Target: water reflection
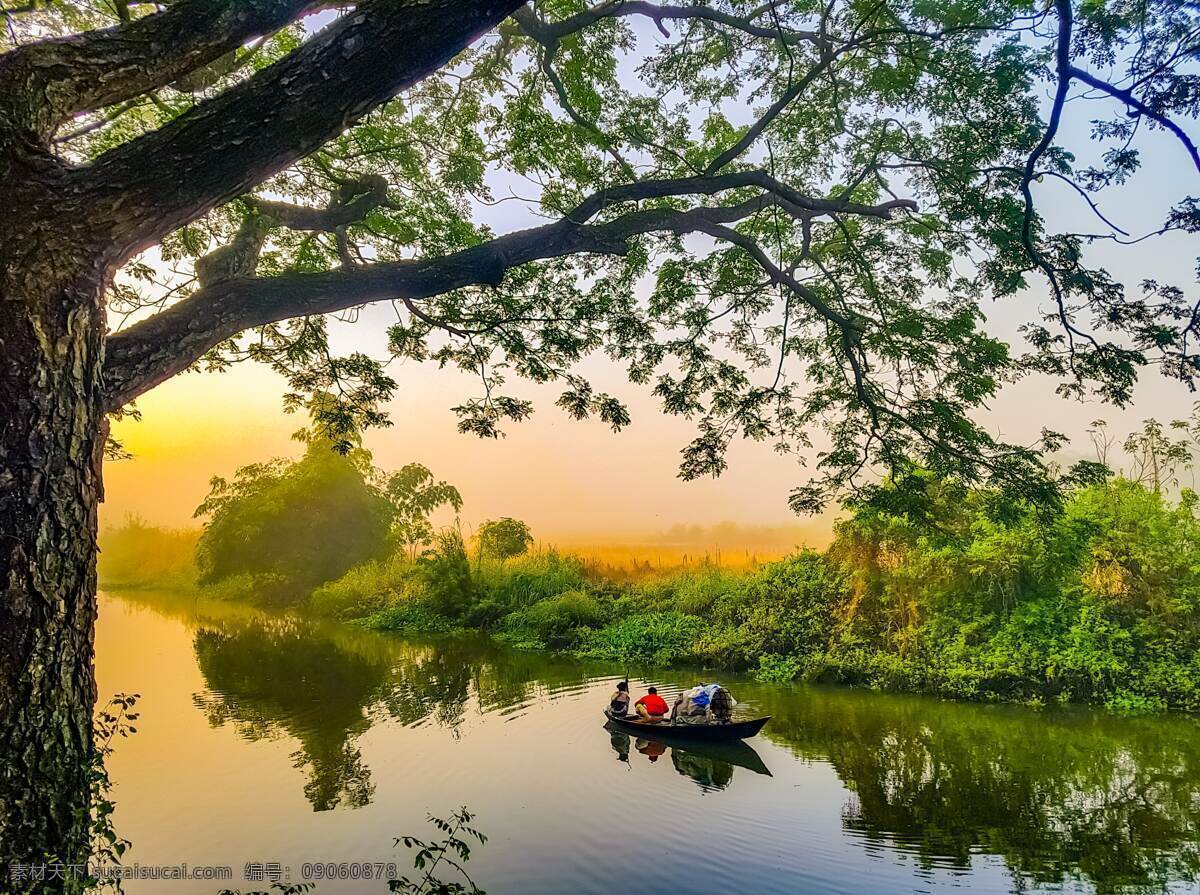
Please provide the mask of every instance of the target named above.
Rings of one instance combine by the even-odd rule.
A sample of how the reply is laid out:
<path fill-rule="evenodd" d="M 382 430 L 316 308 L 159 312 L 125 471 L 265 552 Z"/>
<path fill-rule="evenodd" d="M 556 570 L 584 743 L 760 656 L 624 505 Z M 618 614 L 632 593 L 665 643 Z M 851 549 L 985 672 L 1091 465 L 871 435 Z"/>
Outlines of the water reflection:
<path fill-rule="evenodd" d="M 706 793 L 723 793 L 719 805 L 756 798 L 755 808 L 813 814 L 803 789 L 814 768 L 841 781 L 843 806 L 821 835 L 858 851 L 909 854 L 921 868 L 974 868 L 981 853 L 1005 864 L 1014 890 L 1036 885 L 1078 885 L 1098 891 L 1162 892 L 1200 879 L 1200 723 L 1191 717 L 1124 719 L 1097 712 L 968 705 L 837 689 L 772 686 L 726 677 L 746 713 L 774 716 L 757 745 L 772 767 L 748 744 L 697 745 L 654 742 L 611 729 L 606 749 L 599 717 L 617 670 L 539 654 L 512 652 L 484 638 L 462 638 L 412 642 L 299 618 L 143 595 L 136 598 L 156 612 L 181 618 L 193 631 L 194 656 L 205 686 L 193 699 L 211 725 L 231 727 L 247 740 L 291 738 L 313 811 L 361 807 L 380 796 L 365 754 L 378 762 L 386 752 L 364 750 L 364 735 L 376 725 L 437 726 L 468 740 L 476 733 L 466 721 L 485 716 L 502 725 L 536 709 L 537 716 L 503 728 L 515 758 L 499 766 L 521 769 L 522 753 L 544 755 L 546 742 L 561 743 L 580 779 L 608 779 L 613 755 L 652 788 L 654 800 L 684 799 L 696 791 L 665 769 L 670 768 Z M 640 682 L 665 688 L 694 684 L 689 674 L 659 673 Z M 456 775 L 458 757 L 426 754 L 424 761 L 445 764 L 416 770 Z M 535 780 L 553 797 L 555 767 L 531 761 Z M 620 786 L 600 785 L 599 800 L 620 798 Z M 752 838 L 738 848 L 754 849 Z"/>
<path fill-rule="evenodd" d="M 691 779 L 705 792 L 725 790 L 732 783 L 735 767 L 741 767 L 760 775 L 771 776 L 771 772 L 753 747 L 744 742 L 722 743 L 690 743 L 686 745 L 642 736 L 632 741 L 630 735 L 609 723 L 604 726 L 610 736 L 610 745 L 619 761 L 629 762 L 631 741 L 635 750 L 652 762 L 657 762 L 660 757 L 668 753 L 673 767 L 679 774 Z"/>
<path fill-rule="evenodd" d="M 1200 879 L 1200 723 L 1185 717 L 1127 719 L 1085 710 L 1034 711 L 1018 707 L 961 705 L 920 698 L 890 697 L 833 689 L 763 690 L 757 699 L 774 717 L 769 734 L 804 757 L 829 761 L 851 793 L 842 813 L 845 830 L 866 839 L 915 853 L 926 867 L 946 864 L 967 869 L 975 852 L 1001 855 L 1023 882 L 1058 884 L 1069 878 L 1088 880 L 1101 892 L 1122 889 L 1164 891 L 1169 883 Z"/>
<path fill-rule="evenodd" d="M 383 659 L 341 649 L 331 640 L 313 636 L 312 627 L 292 618 L 260 620 L 221 631 L 202 626 L 195 633 L 193 650 L 209 690 L 192 697 L 212 725 L 233 724 L 244 739 L 253 740 L 289 735 L 300 743 L 292 758 L 306 774 L 305 795 L 316 812 L 339 807 L 360 807 L 369 803 L 375 790 L 355 740 L 372 725 L 367 710 L 384 695 L 391 668 Z"/>

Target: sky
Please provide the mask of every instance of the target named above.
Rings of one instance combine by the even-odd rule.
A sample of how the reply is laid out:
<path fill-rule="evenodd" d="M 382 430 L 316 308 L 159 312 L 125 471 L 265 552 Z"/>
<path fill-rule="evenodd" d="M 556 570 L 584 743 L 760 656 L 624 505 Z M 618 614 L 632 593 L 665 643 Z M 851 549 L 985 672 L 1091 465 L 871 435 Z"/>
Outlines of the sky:
<path fill-rule="evenodd" d="M 767 444 L 735 442 L 723 477 L 686 482 L 677 478 L 679 452 L 693 436 L 691 422 L 661 415 L 644 389 L 629 385 L 619 370 L 595 361 L 586 366 L 597 388 L 628 400 L 634 423 L 617 435 L 597 421 L 573 422 L 553 402 L 561 388 L 512 382 L 509 391 L 534 400 L 537 409 L 530 421 L 507 425 L 505 438 L 489 441 L 458 433 L 451 407 L 476 394 L 477 384 L 464 374 L 406 360 L 387 369 L 400 385 L 388 408 L 393 427 L 369 432 L 364 440 L 379 467 L 390 470 L 416 460 L 458 487 L 466 501 L 461 518 L 468 528 L 501 515 L 528 521 L 539 540 L 563 542 L 648 540 L 678 526 L 723 527 L 723 541 L 764 539 L 819 545 L 827 539 L 832 514 L 814 520 L 795 517 L 785 503 L 789 491 L 808 477 L 797 456 L 777 455 Z M 114 431 L 134 458 L 107 463 L 102 524 L 116 524 L 131 513 L 160 526 L 188 527 L 213 475 L 229 476 L 239 465 L 300 452 L 290 436 L 305 420 L 281 412 L 282 380 L 262 367 L 244 364 L 224 373 L 187 373 L 138 399 L 141 421 L 118 421 Z M 1011 441 L 1032 442 L 1045 426 L 1070 436 L 1062 457 L 1065 462 L 1093 455 L 1086 431 L 1091 421 L 1103 417 L 1121 437 L 1148 416 L 1165 420 L 1188 416 L 1194 398 L 1181 383 L 1166 380 L 1153 369 L 1144 372 L 1132 407 L 1125 409 L 1058 398 L 1051 380 L 1037 376 L 1010 386 L 977 418 Z M 1140 144 L 1151 163 L 1126 186 L 1103 194 L 1103 211 L 1132 233 L 1159 228 L 1171 205 L 1196 189 L 1198 178 L 1181 146 L 1158 134 Z M 1194 237 L 1173 234 L 1132 248 L 1095 247 L 1093 257 L 1128 284 L 1150 276 L 1194 290 L 1197 247 Z M 383 333 L 393 311 L 378 308 L 365 311 L 356 324 L 334 326 L 334 348 L 382 353 Z M 1026 295 L 984 309 L 990 330 L 1013 340 L 1018 326 L 1048 302 L 1047 290 L 1037 283 Z M 1039 184 L 1038 203 L 1053 225 L 1095 229 L 1085 205 L 1063 185 Z M 480 216 L 497 234 L 529 225 L 533 220 L 512 202 L 480 208 Z M 1082 156 L 1087 154 L 1088 108 L 1085 102 L 1069 105 L 1062 139 Z"/>

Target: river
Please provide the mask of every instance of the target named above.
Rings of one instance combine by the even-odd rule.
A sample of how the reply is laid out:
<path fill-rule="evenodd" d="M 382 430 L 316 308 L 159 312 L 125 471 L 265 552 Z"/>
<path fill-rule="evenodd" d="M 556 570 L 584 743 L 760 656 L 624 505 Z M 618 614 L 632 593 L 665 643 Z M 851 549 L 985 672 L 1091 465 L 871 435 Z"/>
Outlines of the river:
<path fill-rule="evenodd" d="M 232 881 L 127 881 L 130 895 L 263 889 L 270 883 L 243 880 L 245 872 L 286 873 L 294 883 L 325 872 L 325 865 L 393 863 L 411 874 L 411 858 L 395 837 L 431 833 L 425 817 L 468 805 L 489 841 L 473 851 L 466 870 L 489 895 L 585 895 L 622 892 L 730 895 L 781 893 L 1086 892 L 1197 892 L 1200 878 L 1200 723 L 1192 717 L 1123 718 L 1086 709 L 972 705 L 838 688 L 769 685 L 721 674 L 745 713 L 773 716 L 765 731 L 744 750 L 688 750 L 628 739 L 604 730 L 601 710 L 622 668 L 506 649 L 484 638 L 411 640 L 180 595 L 139 592 L 101 595 L 96 660 L 100 698 L 119 691 L 141 693 L 136 734 L 119 740 L 110 761 L 117 832 L 132 842 L 125 865 L 229 866 Z M 667 695 L 712 674 L 629 669 L 634 693 L 654 683 Z M 387 892 L 385 881 L 322 880 L 316 893 Z"/>

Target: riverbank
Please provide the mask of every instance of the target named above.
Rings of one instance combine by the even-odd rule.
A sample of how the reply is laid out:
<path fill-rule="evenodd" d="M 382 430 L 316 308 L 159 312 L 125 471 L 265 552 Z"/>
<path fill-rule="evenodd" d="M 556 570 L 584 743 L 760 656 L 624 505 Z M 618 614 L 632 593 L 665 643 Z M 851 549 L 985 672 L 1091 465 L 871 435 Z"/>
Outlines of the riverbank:
<path fill-rule="evenodd" d="M 426 815 L 470 804 L 490 842 L 472 855 L 471 873 L 495 895 L 607 895 L 628 886 L 628 866 L 646 867 L 650 886 L 663 890 L 715 895 L 736 887 L 767 895 L 845 892 L 1007 895 L 1016 887 L 1121 894 L 1185 891 L 1200 869 L 1196 849 L 1200 817 L 1200 739 L 1195 718 L 1179 715 L 1127 718 L 1082 708 L 979 705 L 837 687 L 769 684 L 721 673 L 747 712 L 773 716 L 763 733 L 749 742 L 771 775 L 706 752 L 609 736 L 599 714 L 622 667 L 540 652 L 509 650 L 483 637 L 408 638 L 186 594 L 139 591 L 100 597 L 96 664 L 99 692 L 140 692 L 139 733 L 121 741 L 111 759 L 118 833 L 133 842 L 127 864 L 229 865 L 238 877 L 247 861 L 279 861 L 298 878 L 307 862 L 406 862 L 392 836 L 422 829 Z M 633 672 L 632 687 L 671 693 L 696 681 L 691 671 Z M 325 879 L 317 891 L 337 895 L 381 890 L 362 881 Z M 212 881 L 172 881 L 168 895 L 214 895 Z M 696 861 L 695 842 L 721 842 L 731 861 Z M 162 882 L 129 880 L 129 895 L 163 895 Z"/>
<path fill-rule="evenodd" d="M 993 494 L 930 488 L 926 517 L 860 508 L 838 525 L 835 540 L 825 552 L 803 550 L 781 560 L 738 571 L 708 566 L 615 581 L 579 557 L 548 550 L 501 561 L 469 553 L 460 535 L 448 531 L 416 559 L 404 553 L 362 564 L 298 600 L 319 615 L 379 630 L 433 634 L 460 629 L 484 631 L 514 646 L 658 667 L 696 666 L 748 671 L 765 681 L 809 680 L 984 701 L 1091 703 L 1126 712 L 1200 709 L 1200 532 L 1194 494 L 1173 501 L 1125 479 L 1074 490 L 1057 513 L 997 506 Z M 253 578 L 230 578 L 214 591 L 227 599 L 261 601 L 266 591 Z"/>

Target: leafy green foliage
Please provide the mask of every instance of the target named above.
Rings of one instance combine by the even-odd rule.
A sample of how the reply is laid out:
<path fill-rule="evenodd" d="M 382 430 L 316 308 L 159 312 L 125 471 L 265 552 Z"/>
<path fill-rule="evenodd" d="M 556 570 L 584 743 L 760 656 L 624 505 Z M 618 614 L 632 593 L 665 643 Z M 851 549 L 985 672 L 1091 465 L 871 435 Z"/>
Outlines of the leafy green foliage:
<path fill-rule="evenodd" d="M 331 230 L 294 229 L 272 218 L 254 272 L 264 278 L 445 258 L 497 239 L 477 212 L 499 201 L 521 202 L 525 215 L 555 218 L 563 237 L 586 199 L 591 236 L 562 247 L 562 257 L 502 263 L 513 241 L 501 245 L 472 284 L 401 302 L 386 336 L 389 356 L 440 365 L 476 377 L 480 388 L 455 406 L 461 431 L 493 438 L 534 411 L 513 381 L 561 384 L 558 406 L 571 418 L 595 416 L 617 430 L 631 421 L 623 396 L 600 391 L 583 374 L 589 358 L 606 357 L 657 399 L 662 412 L 694 420 L 696 433 L 681 455 L 686 478 L 722 473 L 729 443 L 740 437 L 817 455 L 789 505 L 809 513 L 886 475 L 897 489 L 916 483 L 908 469 L 1004 491 L 1012 499 L 1054 503 L 1059 491 L 1042 458 L 1060 439 L 1050 431 L 1036 445 L 1008 445 L 976 417 L 1005 384 L 1035 371 L 1051 375 L 1061 393 L 1127 404 L 1140 374 L 1151 366 L 1191 384 L 1198 370 L 1195 301 L 1182 286 L 1135 275 L 1125 284 L 1099 265 L 1139 236 L 1102 216 L 1079 232 L 1054 230 L 1038 206 L 1064 200 L 1091 215 L 1106 189 L 1131 182 L 1145 165 L 1145 132 L 1163 131 L 1163 164 L 1200 164 L 1183 125 L 1197 116 L 1195 3 L 1164 0 L 1029 4 L 1026 0 L 911 0 L 649 5 L 581 1 L 535 3 L 391 101 L 360 115 L 310 156 L 165 238 L 158 251 L 177 270 L 165 277 L 134 259 L 109 293 L 114 312 L 138 310 L 193 294 L 206 263 L 262 215 L 267 193 L 310 211 L 344 208 L 354 197 L 373 196 L 359 217 Z M 311 406 L 321 432 L 345 449 L 361 427 L 388 424 L 382 408 L 397 386 L 382 357 L 330 352 L 332 318 L 302 314 L 257 326 L 214 347 L 201 363 L 213 370 L 247 359 L 268 365 L 288 380 L 287 407 Z M 59 140 L 63 155 L 91 159 L 193 110 L 304 43 L 306 28 L 298 22 L 129 103 L 96 112 Z M 0 41 L 15 43 L 121 22 L 105 2 L 64 0 L 13 17 Z M 1023 311 L 1021 348 L 990 332 L 982 309 L 1027 291 L 1048 293 Z M 1195 198 L 1177 194 L 1155 234 L 1200 230 Z M 1073 146 L 1060 122 L 1088 115 L 1091 143 Z M 410 543 L 424 545 L 431 533 L 419 524 Z M 151 6 L 115 4 L 136 18 Z M 1046 93 L 1061 95 L 1046 115 Z"/>
<path fill-rule="evenodd" d="M 429 517 L 439 507 L 450 506 L 457 512 L 462 508 L 462 498 L 457 489 L 444 481 L 437 481 L 427 467 L 413 462 L 387 477 L 383 492 L 392 508 L 392 529 L 395 540 L 415 556 L 418 548 L 431 544 L 434 534 Z"/>
<path fill-rule="evenodd" d="M 839 572 L 825 562 L 823 556 L 812 551 L 806 551 L 781 561 L 768 564 L 755 574 L 748 576 L 716 603 L 710 616 L 711 628 L 699 644 L 702 654 L 734 667 L 749 667 L 762 657 L 783 655 L 797 661 L 821 652 L 833 632 L 838 595 L 843 592 Z"/>
<path fill-rule="evenodd" d="M 337 577 L 356 564 L 382 554 L 386 547 L 389 528 L 389 505 L 370 483 L 369 455 L 360 449 L 345 455 L 335 452 L 324 438 L 305 437 L 305 454 L 297 461 L 278 460 L 241 467 L 232 481 L 214 477 L 210 494 L 195 513 L 209 518 L 196 549 L 201 583 L 218 583 L 238 575 L 249 576 L 276 598 L 304 596 L 315 586 Z"/>
<path fill-rule="evenodd" d="M 501 519 L 484 522 L 480 527 L 476 535 L 481 556 L 485 555 L 503 562 L 511 558 L 525 554 L 534 541 L 527 523 L 507 517 Z"/>
<path fill-rule="evenodd" d="M 581 654 L 626 663 L 664 666 L 679 663 L 695 662 L 699 658 L 696 645 L 705 624 L 700 618 L 677 611 L 664 612 L 635 614 L 620 619 L 590 634 L 581 650 Z"/>
<path fill-rule="evenodd" d="M 431 609 L 444 617 L 458 618 L 467 610 L 473 601 L 474 589 L 470 563 L 461 533 L 455 529 L 447 529 L 437 534 L 434 549 L 426 551 L 418 558 L 417 567 L 424 584 L 428 602 Z"/>
<path fill-rule="evenodd" d="M 1200 559 L 1200 528 L 1194 496 L 1186 492 L 1177 505 L 1129 480 L 1120 479 L 1076 491 L 1061 513 L 1049 516 L 1028 510 L 1014 518 L 996 518 L 992 495 L 973 493 L 939 505 L 936 529 L 903 518 L 865 510 L 841 526 L 829 556 L 846 574 L 850 591 L 840 611 L 840 625 L 825 660 L 827 676 L 974 698 L 1107 702 L 1116 707 L 1200 707 L 1200 608 L 1195 591 Z"/>
<path fill-rule="evenodd" d="M 471 825 L 475 816 L 465 806 L 445 819 L 429 815 L 428 820 L 442 835 L 442 839 L 429 841 L 412 836 L 402 836 L 394 842 L 413 851 L 413 866 L 420 874 L 415 880 L 405 877 L 389 881 L 389 891 L 419 895 L 487 895 L 469 876 L 463 866 L 469 860 L 474 846 L 486 844 L 487 836 Z M 459 878 L 450 880 L 441 879 L 437 874 L 445 870 L 453 871 Z"/>
<path fill-rule="evenodd" d="M 417 895 L 487 895 L 468 874 L 463 865 L 470 860 L 472 849 L 487 842 L 487 836 L 471 825 L 475 816 L 465 806 L 444 819 L 430 814 L 427 819 L 443 837 L 435 840 L 426 840 L 408 834 L 394 839 L 394 846 L 402 845 L 413 852 L 413 867 L 418 872 L 415 878 L 405 876 L 387 881 L 387 891 Z M 244 895 L 303 895 L 318 888 L 315 883 L 275 883 L 266 891 L 248 892 Z M 241 891 L 224 889 L 218 895 L 243 895 Z M 458 878 L 444 879 L 442 874 L 452 873 Z"/>
<path fill-rule="evenodd" d="M 116 738 L 125 738 L 137 732 L 136 722 L 141 715 L 134 710 L 141 694 L 117 693 L 96 712 L 93 724 L 93 749 L 86 773 L 89 794 L 90 814 L 85 825 L 90 840 L 88 854 L 92 866 L 118 867 L 131 842 L 117 835 L 113 820 L 116 805 L 112 798 L 113 786 L 106 763 L 115 750 Z M 89 875 L 80 881 L 81 891 L 100 892 L 114 887 L 112 879 L 96 879 Z M 120 892 L 119 881 L 114 890 Z"/>
<path fill-rule="evenodd" d="M 475 576 L 461 554 L 453 561 L 462 589 L 456 601 L 434 595 L 416 566 L 400 576 L 371 624 L 405 630 L 443 631 L 458 627 L 484 628 L 519 647 L 561 649 L 624 663 L 704 665 L 753 670 L 763 680 L 811 679 L 935 693 L 955 698 L 1041 702 L 1053 700 L 1103 703 L 1125 711 L 1200 707 L 1200 527 L 1196 497 L 1188 491 L 1176 502 L 1123 478 L 1077 487 L 1058 510 L 922 476 L 920 490 L 881 488 L 874 501 L 855 504 L 826 554 L 805 551 L 742 574 L 720 569 L 689 571 L 618 585 L 589 575 L 579 562 L 555 553 L 534 554 L 509 564 L 485 567 Z M 375 565 L 370 584 L 358 585 L 363 592 L 384 592 L 385 566 Z"/>
<path fill-rule="evenodd" d="M 576 646 L 589 629 L 601 625 L 606 615 L 605 609 L 594 596 L 582 590 L 570 590 L 553 597 L 541 600 L 528 608 L 509 615 L 505 621 L 504 635 L 509 641 L 528 648 L 562 649 Z"/>
<path fill-rule="evenodd" d="M 239 468 L 233 482 L 214 477 L 210 494 L 195 514 L 210 516 L 195 552 L 201 583 L 235 597 L 255 594 L 294 601 L 312 594 L 313 604 L 327 614 L 357 618 L 382 608 L 385 594 L 401 589 L 415 558 L 420 562 L 430 588 L 441 594 L 457 593 L 464 579 L 453 580 L 453 550 L 465 557 L 465 546 L 444 534 L 436 537 L 428 516 L 441 506 L 462 507 L 459 491 L 419 464 L 409 464 L 389 476 L 372 467 L 369 453 L 358 447 L 343 452 L 325 438 L 302 432 L 297 436 L 307 447 L 298 461 L 279 460 Z M 416 558 L 416 549 L 436 542 L 436 548 Z M 362 592 L 381 578 L 385 584 L 369 593 Z M 348 580 L 334 581 L 349 572 Z"/>
<path fill-rule="evenodd" d="M 530 606 L 540 601 L 567 591 L 584 589 L 589 586 L 589 578 L 582 560 L 550 549 L 520 557 L 500 567 L 483 565 L 479 577 L 481 589 L 489 598 L 510 611 Z"/>
<path fill-rule="evenodd" d="M 384 559 L 369 561 L 351 568 L 338 579 L 324 583 L 313 591 L 308 600 L 308 607 L 319 615 L 342 619 L 352 619 L 366 617 L 382 610 L 399 595 L 406 595 L 419 586 L 419 578 L 415 573 L 414 562 L 406 552 L 397 552 Z"/>
<path fill-rule="evenodd" d="M 765 681 L 826 680 L 972 699 L 1100 702 L 1125 711 L 1200 707 L 1200 500 L 1189 489 L 1170 499 L 1164 488 L 1191 465 L 1190 447 L 1151 420 L 1128 439 L 1132 470 L 1141 481 L 1109 475 L 1108 436 L 1099 421 L 1093 427 L 1098 459 L 1087 474 L 1071 473 L 1064 501 L 1049 505 L 907 467 L 901 481 L 885 481 L 851 504 L 826 553 L 806 550 L 742 573 L 709 566 L 619 583 L 606 579 L 578 558 L 549 550 L 503 558 L 532 539 L 525 524 L 505 518 L 482 527 L 479 551 L 497 561 L 473 563 L 458 528 L 443 529 L 417 558 L 395 544 L 388 558 L 367 560 L 312 591 L 307 607 L 323 615 L 386 629 L 430 634 L 481 628 L 521 648 L 565 650 L 624 663 L 669 665 L 698 663 L 753 671 Z M 370 490 L 369 469 L 361 455 L 342 456 L 310 444 L 302 463 L 350 465 L 358 488 Z M 255 480 L 242 482 L 241 499 L 276 510 L 280 504 L 263 496 L 293 493 L 271 477 L 261 492 Z M 267 574 L 282 575 L 285 570 L 228 576 L 221 586 L 253 592 Z M 387 512 L 376 544 L 386 543 Z"/>

